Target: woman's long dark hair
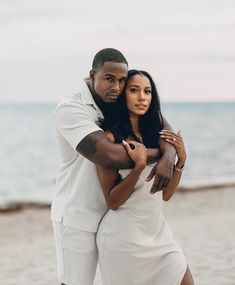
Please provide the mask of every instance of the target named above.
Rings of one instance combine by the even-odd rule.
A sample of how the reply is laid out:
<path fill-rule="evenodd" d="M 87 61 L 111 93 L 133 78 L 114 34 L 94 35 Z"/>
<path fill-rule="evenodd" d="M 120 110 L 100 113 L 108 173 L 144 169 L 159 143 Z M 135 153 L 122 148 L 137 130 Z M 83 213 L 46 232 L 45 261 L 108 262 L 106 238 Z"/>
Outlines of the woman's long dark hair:
<path fill-rule="evenodd" d="M 161 112 L 160 105 L 160 101 L 155 84 L 151 76 L 145 71 L 137 70 L 133 69 L 129 70 L 125 86 L 123 91 L 120 95 L 116 104 L 115 105 L 115 112 L 112 108 L 112 112 L 108 112 L 108 108 L 104 114 L 105 118 L 100 121 L 100 125 L 104 130 L 108 130 L 112 132 L 114 136 L 116 143 L 120 143 L 128 137 L 134 140 L 139 141 L 139 137 L 136 137 L 132 129 L 129 117 L 129 111 L 127 108 L 125 92 L 127 85 L 128 81 L 132 76 L 137 75 L 144 76 L 148 78 L 150 82 L 151 86 L 151 91 L 152 97 L 149 109 L 145 114 L 139 117 L 140 130 L 143 140 L 144 146 L 151 148 L 158 147 L 159 131 L 162 130 L 163 124 L 163 118 Z"/>

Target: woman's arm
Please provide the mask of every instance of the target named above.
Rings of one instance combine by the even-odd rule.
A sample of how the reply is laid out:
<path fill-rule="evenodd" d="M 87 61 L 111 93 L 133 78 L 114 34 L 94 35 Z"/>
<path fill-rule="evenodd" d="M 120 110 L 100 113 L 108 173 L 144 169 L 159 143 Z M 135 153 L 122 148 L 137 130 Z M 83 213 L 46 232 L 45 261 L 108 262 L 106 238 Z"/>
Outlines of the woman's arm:
<path fill-rule="evenodd" d="M 103 192 L 108 208 L 115 210 L 128 199 L 133 192 L 140 175 L 144 168 L 146 164 L 147 157 L 147 153 L 145 148 L 143 144 L 131 141 L 132 145 L 134 145 L 135 149 L 131 149 L 128 143 L 124 142 L 125 147 L 132 160 L 135 162 L 135 166 L 126 178 L 122 180 L 117 170 L 105 168 L 99 166 L 97 167 L 98 175 Z"/>
<path fill-rule="evenodd" d="M 178 133 L 176 134 L 170 131 L 162 131 L 161 134 L 162 139 L 166 140 L 169 143 L 175 147 L 178 159 L 178 160 L 174 169 L 173 175 L 171 180 L 167 187 L 164 189 L 163 194 L 163 198 L 166 202 L 167 201 L 171 198 L 175 191 L 180 181 L 182 173 L 182 170 L 185 164 L 186 158 L 186 153 L 182 137 L 181 138 L 180 132 L 176 132 Z"/>

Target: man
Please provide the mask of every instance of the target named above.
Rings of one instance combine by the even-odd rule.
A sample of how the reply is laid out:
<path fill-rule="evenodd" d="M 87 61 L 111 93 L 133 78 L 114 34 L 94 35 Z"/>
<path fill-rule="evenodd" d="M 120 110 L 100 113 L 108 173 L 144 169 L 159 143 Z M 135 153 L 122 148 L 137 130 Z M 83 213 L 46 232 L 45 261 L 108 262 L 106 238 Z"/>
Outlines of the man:
<path fill-rule="evenodd" d="M 80 92 L 73 96 L 65 98 L 56 108 L 55 121 L 57 141 L 61 162 L 59 173 L 57 179 L 57 190 L 53 200 L 51 216 L 53 224 L 57 256 L 59 280 L 61 284 L 72 285 L 92 285 L 94 280 L 97 262 L 97 250 L 95 236 L 99 223 L 107 209 L 97 175 L 96 164 L 110 168 L 121 169 L 130 168 L 133 164 L 122 145 L 110 143 L 103 132 L 96 123 L 102 117 L 104 112 L 113 106 L 124 87 L 128 69 L 128 64 L 124 56 L 117 50 L 109 48 L 98 52 L 94 58 L 89 78 L 82 82 Z M 153 169 L 148 179 L 155 177 L 152 192 L 160 190 L 167 185 L 171 177 L 175 158 L 175 152 L 174 148 L 161 140 L 160 145 L 163 157 Z M 148 162 L 156 161 L 156 150 L 148 149 Z M 167 124 L 165 121 L 165 129 Z"/>

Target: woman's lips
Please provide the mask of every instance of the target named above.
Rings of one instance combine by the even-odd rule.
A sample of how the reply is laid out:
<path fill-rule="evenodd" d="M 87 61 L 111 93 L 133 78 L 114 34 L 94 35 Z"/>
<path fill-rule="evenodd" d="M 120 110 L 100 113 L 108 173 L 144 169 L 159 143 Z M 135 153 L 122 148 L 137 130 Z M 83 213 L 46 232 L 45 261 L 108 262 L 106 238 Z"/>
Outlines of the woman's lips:
<path fill-rule="evenodd" d="M 141 109 L 145 109 L 147 106 L 143 104 L 137 104 L 134 106 Z"/>

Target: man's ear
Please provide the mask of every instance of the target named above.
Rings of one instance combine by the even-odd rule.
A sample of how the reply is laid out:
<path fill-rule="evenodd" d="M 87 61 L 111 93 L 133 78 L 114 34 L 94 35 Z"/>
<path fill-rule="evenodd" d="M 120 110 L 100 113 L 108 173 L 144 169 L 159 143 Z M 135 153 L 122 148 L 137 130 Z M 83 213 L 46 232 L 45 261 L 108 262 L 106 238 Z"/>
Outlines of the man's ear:
<path fill-rule="evenodd" d="M 91 69 L 89 73 L 89 78 L 90 76 L 91 81 L 94 81 L 95 71 L 94 69 Z"/>

